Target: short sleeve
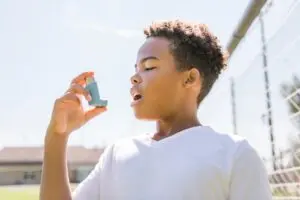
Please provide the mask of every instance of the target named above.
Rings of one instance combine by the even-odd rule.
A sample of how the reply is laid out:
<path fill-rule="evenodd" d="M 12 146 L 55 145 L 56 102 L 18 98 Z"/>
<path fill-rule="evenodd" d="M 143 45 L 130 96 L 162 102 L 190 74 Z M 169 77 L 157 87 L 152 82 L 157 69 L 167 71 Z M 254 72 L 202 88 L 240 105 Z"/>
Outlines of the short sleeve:
<path fill-rule="evenodd" d="M 236 151 L 234 164 L 232 170 L 229 200 L 272 200 L 272 196 L 268 177 L 267 172 L 262 160 L 254 149 L 247 141 L 241 141 L 237 151 Z"/>
<path fill-rule="evenodd" d="M 72 195 L 72 200 L 100 200 L 100 195 L 101 175 L 103 167 L 107 161 L 107 158 L 112 155 L 108 155 L 111 154 L 110 148 L 106 148 L 104 152 L 100 157 L 99 161 L 91 172 L 87 177 L 87 178 L 82 181 L 76 188 L 73 192 Z"/>

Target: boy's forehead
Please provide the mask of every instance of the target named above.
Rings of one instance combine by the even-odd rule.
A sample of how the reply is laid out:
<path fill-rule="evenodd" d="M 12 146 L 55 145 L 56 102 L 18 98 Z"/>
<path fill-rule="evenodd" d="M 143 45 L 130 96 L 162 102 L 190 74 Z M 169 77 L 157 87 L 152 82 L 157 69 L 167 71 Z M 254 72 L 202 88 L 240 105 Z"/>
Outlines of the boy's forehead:
<path fill-rule="evenodd" d="M 137 63 L 138 63 L 145 58 L 150 57 L 155 57 L 160 58 L 165 57 L 165 55 L 169 53 L 169 44 L 170 44 L 168 40 L 163 38 L 154 37 L 152 38 L 148 38 L 143 44 L 140 48 L 138 52 L 137 59 Z"/>

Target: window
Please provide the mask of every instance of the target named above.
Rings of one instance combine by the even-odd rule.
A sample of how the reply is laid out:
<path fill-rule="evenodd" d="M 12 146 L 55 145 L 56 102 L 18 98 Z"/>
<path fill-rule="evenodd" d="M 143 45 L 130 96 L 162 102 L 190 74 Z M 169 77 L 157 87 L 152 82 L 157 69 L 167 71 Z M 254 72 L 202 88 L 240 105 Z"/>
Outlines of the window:
<path fill-rule="evenodd" d="M 34 180 L 36 176 L 34 173 L 35 172 L 24 172 L 24 177 L 23 175 L 24 180 Z"/>

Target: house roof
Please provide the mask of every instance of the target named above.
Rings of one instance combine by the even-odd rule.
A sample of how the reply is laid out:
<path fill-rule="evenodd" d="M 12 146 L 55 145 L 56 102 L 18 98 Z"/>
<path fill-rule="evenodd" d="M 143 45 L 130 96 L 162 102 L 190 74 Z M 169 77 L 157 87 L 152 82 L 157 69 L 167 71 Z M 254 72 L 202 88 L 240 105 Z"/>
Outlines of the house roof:
<path fill-rule="evenodd" d="M 0 150 L 0 164 L 13 164 L 26 163 L 28 164 L 41 163 L 43 162 L 43 158 L 44 148 L 42 147 L 5 147 L 1 149 Z M 67 150 L 67 154 L 68 162 L 71 164 L 94 164 L 98 162 L 99 158 L 103 151 L 103 148 L 86 148 L 82 146 L 70 146 Z"/>

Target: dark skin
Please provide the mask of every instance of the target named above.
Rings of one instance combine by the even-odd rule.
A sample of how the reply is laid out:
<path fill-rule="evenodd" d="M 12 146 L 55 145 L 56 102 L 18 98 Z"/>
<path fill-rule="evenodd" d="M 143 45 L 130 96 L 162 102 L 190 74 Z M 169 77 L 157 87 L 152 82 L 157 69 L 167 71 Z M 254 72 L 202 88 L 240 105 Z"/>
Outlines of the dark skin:
<path fill-rule="evenodd" d="M 169 49 L 170 43 L 167 39 L 155 37 L 147 39 L 138 51 L 136 65 L 136 72 L 131 79 L 132 85 L 131 94 L 138 93 L 143 97 L 132 105 L 136 117 L 140 119 L 156 121 L 157 132 L 152 139 L 156 140 L 160 140 L 182 130 L 192 127 L 200 125 L 200 123 L 197 117 L 197 108 L 198 108 L 196 100 L 201 87 L 201 76 L 197 69 L 193 68 L 187 71 L 180 71 L 176 69 L 176 63 L 174 58 Z"/>

